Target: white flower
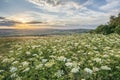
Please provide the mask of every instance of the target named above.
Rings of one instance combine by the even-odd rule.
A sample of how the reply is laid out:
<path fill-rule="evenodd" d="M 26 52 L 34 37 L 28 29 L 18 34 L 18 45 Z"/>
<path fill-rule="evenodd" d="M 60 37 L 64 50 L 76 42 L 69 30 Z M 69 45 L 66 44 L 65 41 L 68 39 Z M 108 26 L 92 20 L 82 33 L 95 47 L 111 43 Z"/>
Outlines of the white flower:
<path fill-rule="evenodd" d="M 92 74 L 93 72 L 91 69 L 87 68 L 85 68 L 84 71 L 88 73 Z"/>
<path fill-rule="evenodd" d="M 13 64 L 18 64 L 19 62 L 20 61 L 15 61 L 11 64 L 15 65 Z"/>
<path fill-rule="evenodd" d="M 109 56 L 105 54 L 105 55 L 102 56 L 106 58 L 108 57 L 109 57 Z"/>
<path fill-rule="evenodd" d="M 15 73 L 14 73 L 9 77 L 14 78 L 18 75 Z"/>
<path fill-rule="evenodd" d="M 22 80 L 22 78 L 18 76 L 17 76 L 16 80 Z"/>
<path fill-rule="evenodd" d="M 23 72 L 26 72 L 30 70 L 29 66 L 28 68 L 24 69 Z"/>
<path fill-rule="evenodd" d="M 37 54 L 33 54 L 33 56 L 39 56 Z"/>
<path fill-rule="evenodd" d="M 49 60 L 46 59 L 42 59 L 42 63 L 45 63 Z"/>
<path fill-rule="evenodd" d="M 38 69 L 42 68 L 43 64 L 40 64 L 36 66 L 36 69 Z"/>
<path fill-rule="evenodd" d="M 59 70 L 54 74 L 58 77 L 61 77 L 63 74 L 64 76 L 64 74 L 63 70 Z"/>
<path fill-rule="evenodd" d="M 15 73 L 13 72 L 17 71 L 17 68 L 15 67 L 10 67 L 10 72 Z"/>
<path fill-rule="evenodd" d="M 101 62 L 101 59 L 99 58 L 94 58 L 93 60 L 97 62 Z"/>
<path fill-rule="evenodd" d="M 77 67 L 76 68 L 72 68 L 71 72 L 74 73 L 80 72 L 79 71 L 79 69 L 81 68 Z"/>
<path fill-rule="evenodd" d="M 111 70 L 111 68 L 107 66 L 101 66 L 101 69 L 104 70 Z"/>
<path fill-rule="evenodd" d="M 70 62 L 71 60 L 72 59 L 67 59 L 67 62 Z"/>
<path fill-rule="evenodd" d="M 21 63 L 23 66 L 23 67 L 27 67 L 29 64 L 29 62 L 25 61 Z"/>
<path fill-rule="evenodd" d="M 3 59 L 2 63 L 5 63 L 10 61 L 8 60 L 10 59 L 6 58 L 4 59 Z"/>
<path fill-rule="evenodd" d="M 44 65 L 47 67 L 50 67 L 54 64 L 56 63 L 53 62 L 48 62 Z"/>
<path fill-rule="evenodd" d="M 32 53 L 28 51 L 27 50 L 26 54 L 29 55 Z"/>
<path fill-rule="evenodd" d="M 86 79 L 82 79 L 80 80 L 84 80 Z"/>
<path fill-rule="evenodd" d="M 73 65 L 73 63 L 72 62 L 68 62 L 64 64 L 68 67 L 72 67 Z"/>
<path fill-rule="evenodd" d="M 95 67 L 93 67 L 93 71 L 95 72 L 101 70 L 99 68 Z"/>
<path fill-rule="evenodd" d="M 66 57 L 62 56 L 61 56 L 57 58 L 59 59 L 57 60 L 62 61 L 66 61 Z"/>
<path fill-rule="evenodd" d="M 4 70 L 0 70 L 0 73 L 4 72 Z"/>

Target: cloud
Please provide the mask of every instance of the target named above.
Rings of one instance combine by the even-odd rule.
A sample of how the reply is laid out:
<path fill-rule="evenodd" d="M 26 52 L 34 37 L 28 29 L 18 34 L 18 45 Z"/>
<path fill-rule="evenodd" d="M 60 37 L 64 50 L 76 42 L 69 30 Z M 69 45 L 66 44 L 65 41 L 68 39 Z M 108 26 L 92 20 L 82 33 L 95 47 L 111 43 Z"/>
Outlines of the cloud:
<path fill-rule="evenodd" d="M 5 19 L 4 17 L 0 17 L 0 20 Z"/>
<path fill-rule="evenodd" d="M 101 10 L 109 11 L 117 9 L 120 10 L 120 0 L 106 0 L 107 4 L 100 7 Z"/>
<path fill-rule="evenodd" d="M 32 21 L 30 22 L 25 23 L 28 24 L 40 24 L 44 22 L 35 21 Z"/>
<path fill-rule="evenodd" d="M 40 16 L 40 19 L 41 17 L 42 21 L 45 21 L 49 23 L 49 25 L 59 25 L 63 24 L 64 25 L 68 24 L 68 23 L 72 25 L 73 24 L 77 24 L 81 25 L 86 24 L 90 25 L 94 24 L 93 25 L 105 23 L 106 21 L 107 19 L 108 21 L 109 15 L 107 15 L 107 13 L 97 11 L 93 10 L 90 9 L 85 6 L 90 5 L 92 5 L 94 1 L 92 0 L 84 0 L 82 3 L 82 0 L 79 0 L 79 3 L 78 0 L 28 0 L 29 2 L 34 4 L 38 6 L 38 8 L 43 9 L 41 10 L 45 11 L 45 13 L 39 12 L 34 12 L 34 14 Z M 55 14 L 50 14 L 51 12 Z"/>
<path fill-rule="evenodd" d="M 9 14 L 9 16 L 7 16 L 7 19 L 12 20 L 14 21 L 10 23 L 16 22 L 13 25 L 17 22 L 19 22 L 19 24 L 24 23 L 26 23 L 32 25 L 41 25 L 58 26 L 64 26 L 68 25 L 75 26 L 75 25 L 80 26 L 93 26 L 106 23 L 109 19 L 110 15 L 113 15 L 118 13 L 120 8 L 119 4 L 120 2 L 119 0 L 106 0 L 106 3 L 105 0 L 97 1 L 99 0 L 25 0 L 25 4 L 26 3 L 31 6 L 28 6 L 33 8 L 27 9 L 26 10 L 22 12 L 18 10 L 20 12 L 13 14 Z M 24 3 L 24 0 L 21 2 Z M 24 7 L 28 7 L 27 5 Z M 0 18 L 3 19 L 1 16 Z M 10 2 L 9 0 L 8 2 Z"/>
<path fill-rule="evenodd" d="M 81 0 L 79 0 L 79 4 L 77 0 L 75 0 L 73 1 L 73 0 L 28 0 L 30 3 L 32 3 L 36 5 L 41 9 L 48 11 L 48 12 L 56 12 L 59 13 L 60 11 L 61 13 L 65 13 L 67 10 L 71 10 L 72 9 L 76 10 L 78 9 L 81 8 L 83 3 L 84 3 L 89 0 L 84 0 L 84 2 L 83 1 L 81 2 Z M 81 3 L 80 2 L 81 2 Z"/>
<path fill-rule="evenodd" d="M 18 23 L 20 23 L 12 20 L 7 19 L 4 17 L 0 17 L 0 26 L 12 26 Z"/>

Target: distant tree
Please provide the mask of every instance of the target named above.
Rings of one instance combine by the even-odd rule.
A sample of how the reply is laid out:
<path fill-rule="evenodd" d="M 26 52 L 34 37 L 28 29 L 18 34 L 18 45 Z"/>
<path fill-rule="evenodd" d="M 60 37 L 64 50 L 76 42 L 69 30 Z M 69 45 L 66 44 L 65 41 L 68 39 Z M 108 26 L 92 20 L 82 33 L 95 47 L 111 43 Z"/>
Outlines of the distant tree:
<path fill-rule="evenodd" d="M 115 33 L 120 34 L 120 25 L 119 25 L 114 29 Z"/>
<path fill-rule="evenodd" d="M 120 13 L 116 16 L 112 16 L 111 15 L 110 20 L 107 25 L 100 25 L 93 31 L 91 32 L 94 33 L 106 34 L 115 33 L 120 34 Z"/>

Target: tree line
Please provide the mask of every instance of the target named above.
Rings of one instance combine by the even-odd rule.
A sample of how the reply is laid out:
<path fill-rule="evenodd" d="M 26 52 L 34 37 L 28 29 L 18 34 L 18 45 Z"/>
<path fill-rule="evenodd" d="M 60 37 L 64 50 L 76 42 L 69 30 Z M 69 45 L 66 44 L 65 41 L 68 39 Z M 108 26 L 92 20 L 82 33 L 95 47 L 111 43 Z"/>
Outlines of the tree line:
<path fill-rule="evenodd" d="M 108 35 L 107 34 L 115 33 L 120 34 L 120 13 L 116 16 L 111 16 L 109 22 L 107 24 L 103 25 L 103 24 L 98 26 L 95 30 L 90 31 L 90 33 L 95 33 Z"/>

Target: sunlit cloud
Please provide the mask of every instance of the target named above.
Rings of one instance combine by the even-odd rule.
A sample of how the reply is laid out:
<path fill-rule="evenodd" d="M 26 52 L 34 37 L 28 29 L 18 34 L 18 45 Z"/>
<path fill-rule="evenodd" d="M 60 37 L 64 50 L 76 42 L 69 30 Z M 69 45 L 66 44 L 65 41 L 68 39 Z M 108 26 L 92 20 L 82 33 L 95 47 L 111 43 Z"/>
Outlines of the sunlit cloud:
<path fill-rule="evenodd" d="M 84 26 L 84 25 L 89 27 L 91 25 L 95 26 L 102 24 L 106 24 L 104 23 L 108 22 L 109 18 L 111 15 L 115 15 L 119 13 L 120 9 L 120 4 L 119 6 L 120 1 L 118 0 L 100 0 L 102 1 L 94 0 L 16 0 L 16 2 L 13 0 L 8 0 L 5 2 L 6 0 L 2 0 L 0 4 L 5 3 L 7 3 L 5 4 L 10 7 L 5 8 L 5 6 L 0 5 L 0 7 L 3 7 L 5 9 L 0 9 L 3 11 L 1 12 L 0 13 L 1 17 L 4 16 L 9 20 L 7 23 L 14 25 L 26 24 L 34 26 L 34 27 L 39 26 L 52 26 L 57 28 L 59 26 L 63 27 L 73 26 L 73 30 L 74 29 L 74 25 L 77 25 L 79 29 L 80 28 Z M 3 21 L 0 21 L 0 25 L 3 25 L 1 26 L 7 26 L 5 21 L 1 22 Z M 17 7 L 19 4 L 19 10 Z M 4 22 L 4 25 L 3 24 L 3 22 Z M 20 3 L 17 3 L 18 2 Z M 23 6 L 20 6 L 21 5 Z M 3 14 L 4 13 L 4 15 Z"/>

